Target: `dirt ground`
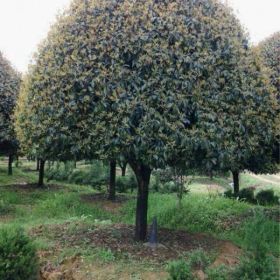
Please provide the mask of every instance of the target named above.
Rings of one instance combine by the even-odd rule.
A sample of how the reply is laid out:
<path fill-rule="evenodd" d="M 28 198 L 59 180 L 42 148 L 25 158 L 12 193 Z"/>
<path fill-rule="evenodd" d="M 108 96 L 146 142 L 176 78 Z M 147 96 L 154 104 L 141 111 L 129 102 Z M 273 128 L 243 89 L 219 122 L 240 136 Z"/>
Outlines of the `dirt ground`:
<path fill-rule="evenodd" d="M 170 260 L 180 258 L 184 253 L 201 248 L 208 252 L 216 252 L 216 257 L 212 265 L 214 267 L 223 264 L 227 266 L 236 266 L 242 253 L 241 249 L 230 242 L 226 241 L 218 240 L 208 235 L 199 233 L 193 234 L 185 231 L 164 229 L 159 229 L 159 241 L 161 245 L 157 248 L 152 248 L 143 244 L 134 242 L 133 237 L 133 227 L 128 225 L 119 224 L 103 226 L 97 226 L 94 228 L 86 228 L 81 224 L 77 224 L 74 230 L 69 230 L 69 224 L 66 223 L 62 225 L 55 225 L 41 226 L 31 231 L 31 235 L 38 237 L 50 234 L 52 239 L 56 241 L 56 247 L 59 250 L 66 247 L 77 248 L 84 246 L 88 248 L 99 248 L 110 249 L 115 255 L 117 260 L 125 260 L 129 255 L 129 261 L 144 262 L 154 264 L 162 268 L 155 271 L 139 270 L 132 266 L 123 268 L 118 261 L 103 264 L 95 261 L 90 262 L 86 261 L 80 256 L 74 256 L 64 260 L 57 265 L 55 265 L 47 261 L 42 267 L 41 274 L 41 280 L 85 280 L 98 279 L 102 280 L 117 279 L 141 279 L 146 280 L 159 279 L 166 279 L 167 275 L 164 269 L 166 262 Z M 54 254 L 56 252 L 41 252 L 41 258 L 47 260 L 50 254 Z M 199 279 L 205 279 L 205 274 L 201 271 L 197 273 Z"/>

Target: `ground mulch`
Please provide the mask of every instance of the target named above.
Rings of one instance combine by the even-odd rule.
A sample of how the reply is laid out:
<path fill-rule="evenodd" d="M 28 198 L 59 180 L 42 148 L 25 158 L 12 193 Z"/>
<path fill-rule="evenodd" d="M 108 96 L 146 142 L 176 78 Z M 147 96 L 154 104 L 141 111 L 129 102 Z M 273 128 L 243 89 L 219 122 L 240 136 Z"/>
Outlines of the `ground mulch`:
<path fill-rule="evenodd" d="M 46 225 L 35 228 L 31 231 L 31 235 L 38 237 L 46 235 L 54 241 L 55 241 L 63 247 L 86 247 L 110 249 L 114 253 L 124 257 L 126 256 L 138 260 L 148 260 L 160 263 L 180 257 L 184 253 L 200 248 L 206 251 L 218 250 L 220 248 L 223 241 L 218 240 L 208 235 L 200 233 L 190 233 L 182 230 L 160 229 L 158 233 L 160 246 L 155 249 L 150 247 L 145 244 L 134 241 L 134 226 L 121 224 L 108 225 L 104 226 L 88 226 L 77 223 L 75 227 L 71 223 L 66 223 L 61 225 Z"/>

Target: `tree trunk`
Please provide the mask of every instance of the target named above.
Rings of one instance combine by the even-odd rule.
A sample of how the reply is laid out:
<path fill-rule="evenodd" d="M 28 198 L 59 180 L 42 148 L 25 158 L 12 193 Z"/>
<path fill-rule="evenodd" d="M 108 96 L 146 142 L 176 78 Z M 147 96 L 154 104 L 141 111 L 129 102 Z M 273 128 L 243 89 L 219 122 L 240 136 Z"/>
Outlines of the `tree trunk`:
<path fill-rule="evenodd" d="M 122 177 L 125 177 L 126 175 L 126 171 L 127 163 L 122 164 L 120 165 L 122 173 Z"/>
<path fill-rule="evenodd" d="M 40 159 L 42 160 L 38 161 L 40 162 L 39 167 L 39 174 L 38 187 L 43 187 L 44 185 L 44 172 L 45 164 L 45 160 Z"/>
<path fill-rule="evenodd" d="M 148 203 L 149 185 L 150 181 L 151 171 L 152 171 L 148 166 L 136 163 L 131 163 L 130 161 L 130 165 L 134 172 L 136 176 L 138 185 L 137 204 L 136 211 L 136 217 L 135 236 L 135 240 L 138 241 L 145 241 L 147 236 L 147 223 Z"/>
<path fill-rule="evenodd" d="M 40 161 L 41 160 L 37 159 L 36 171 L 39 171 L 40 169 Z"/>
<path fill-rule="evenodd" d="M 113 160 L 111 161 L 110 162 L 110 173 L 109 190 L 109 194 L 108 199 L 112 201 L 114 201 L 116 198 L 116 162 L 117 161 Z"/>
<path fill-rule="evenodd" d="M 239 192 L 239 172 L 237 171 L 232 171 L 233 180 L 234 190 L 234 194 L 238 194 Z"/>
<path fill-rule="evenodd" d="M 13 155 L 9 155 L 8 162 L 8 175 L 13 175 L 13 170 L 12 166 L 13 160 Z"/>

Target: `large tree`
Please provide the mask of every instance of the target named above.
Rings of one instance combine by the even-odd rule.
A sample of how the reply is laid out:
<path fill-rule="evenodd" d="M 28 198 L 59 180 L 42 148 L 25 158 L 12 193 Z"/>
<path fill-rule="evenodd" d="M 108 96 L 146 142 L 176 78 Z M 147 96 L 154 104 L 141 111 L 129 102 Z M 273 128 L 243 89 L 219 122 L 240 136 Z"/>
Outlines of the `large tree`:
<path fill-rule="evenodd" d="M 20 82 L 20 76 L 18 72 L 14 69 L 9 61 L 5 58 L 0 51 L 0 154 L 7 155 L 9 158 L 9 166 L 8 171 L 11 176 L 12 172 L 12 164 L 13 158 L 17 152 L 18 146 L 18 142 L 15 135 L 13 123 L 13 115 L 17 97 L 19 92 Z"/>
<path fill-rule="evenodd" d="M 212 169 L 228 162 L 234 151 L 232 142 L 242 142 L 241 133 L 236 139 L 231 136 L 242 128 L 241 122 L 245 122 L 245 117 L 239 118 L 246 108 L 251 111 L 259 105 L 254 103 L 252 86 L 258 86 L 254 93 L 264 100 L 269 100 L 269 93 L 262 93 L 261 88 L 249 77 L 246 81 L 247 68 L 241 65 L 252 58 L 247 40 L 239 23 L 230 10 L 219 2 L 214 0 L 190 0 L 158 1 L 154 0 L 124 1 L 93 0 L 87 1 L 77 0 L 72 3 L 72 7 L 61 16 L 40 48 L 30 75 L 30 82 L 28 92 L 31 119 L 35 129 L 42 132 L 40 138 L 31 140 L 36 144 L 52 143 L 52 148 L 56 148 L 62 140 L 68 144 L 61 147 L 61 153 L 79 154 L 85 157 L 98 157 L 102 159 L 113 160 L 120 157 L 127 161 L 135 173 L 138 183 L 135 238 L 139 240 L 145 240 L 147 231 L 147 219 L 149 184 L 152 169 L 169 165 L 189 166 Z M 227 141 L 230 141 L 230 152 L 227 146 Z M 254 73 L 260 73 L 257 67 Z"/>

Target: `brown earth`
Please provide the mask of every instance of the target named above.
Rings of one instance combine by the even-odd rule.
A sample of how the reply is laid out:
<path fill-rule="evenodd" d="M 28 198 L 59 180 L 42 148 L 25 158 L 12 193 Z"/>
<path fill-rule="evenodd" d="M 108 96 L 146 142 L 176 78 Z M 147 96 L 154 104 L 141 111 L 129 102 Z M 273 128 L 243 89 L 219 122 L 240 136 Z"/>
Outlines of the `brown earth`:
<path fill-rule="evenodd" d="M 159 229 L 159 239 L 161 246 L 155 249 L 133 241 L 133 226 L 118 224 L 113 225 L 89 227 L 80 223 L 76 224 L 74 230 L 70 223 L 66 223 L 62 225 L 53 225 L 41 226 L 31 231 L 31 235 L 35 237 L 41 237 L 46 235 L 56 242 L 56 249 L 48 252 L 40 252 L 41 259 L 50 259 L 51 255 L 61 252 L 65 248 L 83 248 L 84 245 L 88 249 L 92 248 L 93 250 L 97 248 L 110 249 L 114 254 L 116 259 L 127 260 L 128 255 L 130 261 L 140 262 L 144 261 L 162 267 L 157 271 L 147 271 L 139 270 L 136 279 L 150 280 L 155 279 L 166 279 L 167 275 L 163 266 L 167 261 L 180 258 L 185 253 L 200 248 L 208 252 L 217 252 L 217 257 L 211 266 L 215 267 L 223 264 L 227 266 L 234 266 L 238 264 L 242 251 L 240 248 L 228 241 L 218 240 L 208 235 L 200 233 L 191 233 L 179 230 Z M 41 271 L 41 280 L 85 280 L 98 279 L 102 280 L 113 279 L 130 279 L 136 273 L 133 266 L 120 269 L 119 264 L 115 262 L 103 265 L 95 261 L 89 263 L 84 261 L 81 256 L 75 256 L 64 260 L 56 266 L 49 262 L 46 262 Z M 204 271 L 196 271 L 195 273 L 199 279 L 207 279 Z"/>

